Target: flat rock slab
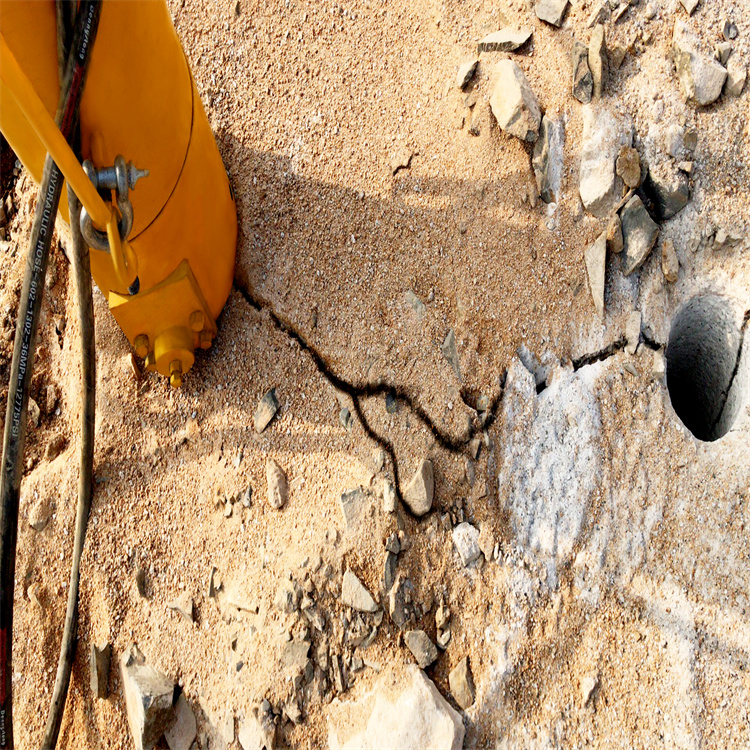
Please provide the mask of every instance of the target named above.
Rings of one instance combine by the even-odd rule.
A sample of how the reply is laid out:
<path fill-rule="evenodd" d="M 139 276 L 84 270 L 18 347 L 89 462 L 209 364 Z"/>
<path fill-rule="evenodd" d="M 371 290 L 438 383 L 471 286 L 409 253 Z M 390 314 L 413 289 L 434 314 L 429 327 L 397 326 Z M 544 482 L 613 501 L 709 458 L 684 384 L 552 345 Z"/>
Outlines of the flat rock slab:
<path fill-rule="evenodd" d="M 415 665 L 393 668 L 382 675 L 373 689 L 354 701 L 342 702 L 334 699 L 328 710 L 328 743 L 330 750 L 380 750 L 387 749 L 461 750 L 464 739 L 464 727 L 460 714 L 447 703 L 431 680 Z"/>
<path fill-rule="evenodd" d="M 717 100 L 721 94 L 727 75 L 727 70 L 714 58 L 698 50 L 698 38 L 690 32 L 684 22 L 677 21 L 674 28 L 672 44 L 672 57 L 683 94 L 687 100 L 701 106 L 706 106 Z"/>
<path fill-rule="evenodd" d="M 474 703 L 475 697 L 475 688 L 472 674 L 469 662 L 469 657 L 464 657 L 449 674 L 449 682 L 451 693 L 456 701 L 462 709 L 467 709 Z"/>
<path fill-rule="evenodd" d="M 579 41 L 575 41 L 573 46 L 572 55 L 572 67 L 573 71 L 572 90 L 573 96 L 580 102 L 587 105 L 591 100 L 593 96 L 593 76 L 589 66 L 588 57 L 588 49 L 584 44 Z"/>
<path fill-rule="evenodd" d="M 556 27 L 560 27 L 568 4 L 568 0 L 538 0 L 536 4 L 535 11 L 538 18 Z"/>
<path fill-rule="evenodd" d="M 606 268 L 607 232 L 602 232 L 596 240 L 585 251 L 584 256 L 592 299 L 597 313 L 601 317 L 604 311 L 605 272 Z"/>
<path fill-rule="evenodd" d="M 478 54 L 485 52 L 507 52 L 514 51 L 527 42 L 531 37 L 533 31 L 524 29 L 520 30 L 506 27 L 484 37 L 478 44 Z"/>
<path fill-rule="evenodd" d="M 659 234 L 659 227 L 651 218 L 638 195 L 633 195 L 622 209 L 620 215 L 622 224 L 623 242 L 623 275 L 629 275 L 643 264 L 654 246 Z"/>
<path fill-rule="evenodd" d="M 475 74 L 479 61 L 476 57 L 465 61 L 459 66 L 456 78 L 456 86 L 463 91 L 471 81 Z"/>
<path fill-rule="evenodd" d="M 501 60 L 496 64 L 494 74 L 494 84 L 490 100 L 491 110 L 502 130 L 526 142 L 535 142 L 538 138 L 541 121 L 541 111 L 537 97 L 531 89 L 525 75 L 519 66 L 511 60 Z"/>

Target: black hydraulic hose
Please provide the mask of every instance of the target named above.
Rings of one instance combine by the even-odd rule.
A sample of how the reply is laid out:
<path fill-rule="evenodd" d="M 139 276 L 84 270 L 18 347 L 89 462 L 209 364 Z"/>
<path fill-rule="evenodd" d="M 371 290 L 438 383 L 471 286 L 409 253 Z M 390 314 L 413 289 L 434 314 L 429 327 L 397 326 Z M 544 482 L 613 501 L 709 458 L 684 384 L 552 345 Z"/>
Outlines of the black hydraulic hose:
<path fill-rule="evenodd" d="M 12 627 L 19 498 L 28 401 L 36 339 L 36 333 L 51 241 L 63 180 L 62 174 L 48 154 L 46 160 L 32 228 L 30 248 L 19 305 L 3 440 L 3 455 L 0 473 L 0 748 L 13 748 L 12 703 Z M 92 46 L 99 20 L 101 0 L 83 0 L 80 5 L 73 38 L 72 52 L 68 59 L 64 86 L 61 91 L 56 121 L 65 138 L 69 141 L 73 134 Z"/>
<path fill-rule="evenodd" d="M 89 249 L 81 233 L 80 224 L 81 203 L 68 185 L 68 196 L 73 254 L 72 260 L 76 283 L 78 308 L 79 312 L 82 371 L 82 431 L 80 453 L 80 469 L 74 543 L 65 623 L 55 684 L 41 750 L 53 750 L 56 745 L 63 715 L 77 642 L 78 600 L 80 573 L 80 563 L 91 504 L 94 448 L 96 374 L 94 317 Z"/>

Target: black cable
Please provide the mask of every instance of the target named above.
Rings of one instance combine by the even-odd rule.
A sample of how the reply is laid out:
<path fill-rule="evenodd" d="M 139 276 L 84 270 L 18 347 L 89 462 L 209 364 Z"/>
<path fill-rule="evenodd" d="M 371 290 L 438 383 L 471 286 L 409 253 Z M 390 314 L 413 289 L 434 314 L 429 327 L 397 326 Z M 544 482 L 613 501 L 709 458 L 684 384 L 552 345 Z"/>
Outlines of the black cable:
<path fill-rule="evenodd" d="M 94 449 L 95 403 L 96 375 L 94 316 L 89 251 L 80 229 L 81 203 L 68 185 L 68 196 L 73 253 L 72 261 L 76 282 L 79 315 L 82 370 L 82 432 L 80 454 L 80 469 L 75 534 L 65 622 L 54 690 L 43 741 L 41 746 L 42 750 L 51 750 L 55 748 L 62 720 L 77 642 L 78 600 L 80 573 L 80 564 L 91 503 Z"/>
<path fill-rule="evenodd" d="M 7 404 L 0 483 L 0 748 L 13 748 L 12 705 L 12 626 L 15 580 L 15 565 L 19 498 L 28 401 L 36 339 L 36 333 L 51 241 L 63 180 L 62 173 L 47 154 L 31 234 L 31 241 L 19 306 Z M 99 20 L 101 0 L 82 0 L 73 37 L 72 52 L 68 59 L 64 84 L 55 120 L 67 141 L 73 134 L 92 46 Z"/>

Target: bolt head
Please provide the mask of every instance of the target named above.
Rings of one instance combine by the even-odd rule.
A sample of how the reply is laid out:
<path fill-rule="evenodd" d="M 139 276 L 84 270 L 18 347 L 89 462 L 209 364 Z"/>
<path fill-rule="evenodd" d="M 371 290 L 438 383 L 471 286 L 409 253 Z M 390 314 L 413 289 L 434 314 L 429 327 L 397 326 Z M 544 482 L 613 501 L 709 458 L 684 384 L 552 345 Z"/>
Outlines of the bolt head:
<path fill-rule="evenodd" d="M 149 341 L 148 336 L 144 334 L 141 334 L 135 337 L 134 344 L 134 348 L 137 355 L 142 359 L 146 358 L 149 352 Z"/>
<path fill-rule="evenodd" d="M 195 310 L 190 316 L 190 323 L 191 329 L 195 332 L 199 332 L 203 330 L 205 317 L 203 312 L 199 310 Z"/>

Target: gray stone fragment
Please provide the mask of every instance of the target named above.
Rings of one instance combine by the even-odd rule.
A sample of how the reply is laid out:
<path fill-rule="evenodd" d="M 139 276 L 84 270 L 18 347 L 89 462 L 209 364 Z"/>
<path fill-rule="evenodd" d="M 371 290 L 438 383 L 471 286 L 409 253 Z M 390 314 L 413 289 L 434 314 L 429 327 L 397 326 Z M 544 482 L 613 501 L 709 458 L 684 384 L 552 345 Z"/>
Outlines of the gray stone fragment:
<path fill-rule="evenodd" d="M 640 267 L 645 261 L 658 238 L 659 228 L 651 218 L 645 208 L 640 197 L 633 195 L 623 208 L 620 214 L 622 224 L 624 256 L 623 261 L 623 273 L 627 276 Z"/>
<path fill-rule="evenodd" d="M 172 750 L 190 750 L 196 737 L 197 729 L 195 716 L 184 695 L 181 693 L 175 706 L 175 721 L 171 728 L 167 729 L 164 735 L 168 746 Z"/>
<path fill-rule="evenodd" d="M 580 685 L 581 689 L 581 706 L 584 707 L 589 703 L 599 683 L 598 675 L 594 674 L 595 675 L 589 675 L 583 678 Z"/>
<path fill-rule="evenodd" d="M 739 32 L 738 28 L 735 23 L 726 19 L 723 24 L 722 33 L 726 41 L 733 40 L 737 38 Z"/>
<path fill-rule="evenodd" d="M 392 587 L 396 577 L 397 569 L 397 556 L 395 553 L 388 551 L 386 555 L 384 566 L 384 592 L 389 592 Z"/>
<path fill-rule="evenodd" d="M 309 660 L 310 641 L 306 640 L 291 640 L 284 643 L 281 651 L 280 662 L 281 669 L 284 674 L 292 677 L 303 674 Z"/>
<path fill-rule="evenodd" d="M 596 312 L 601 317 L 604 311 L 604 300 L 606 257 L 607 241 L 606 236 L 606 232 L 602 232 L 596 240 L 585 251 L 584 256 L 589 282 L 590 291 Z"/>
<path fill-rule="evenodd" d="M 273 459 L 268 458 L 266 464 L 267 492 L 268 501 L 271 506 L 276 509 L 282 508 L 288 500 L 288 487 L 286 475 L 277 462 Z"/>
<path fill-rule="evenodd" d="M 677 281 L 679 269 L 679 264 L 674 245 L 672 241 L 667 239 L 662 242 L 661 247 L 661 264 L 664 277 L 667 282 L 672 283 Z"/>
<path fill-rule="evenodd" d="M 351 570 L 346 569 L 343 579 L 341 593 L 341 600 L 344 605 L 349 606 L 358 611 L 373 613 L 378 610 L 378 605 L 368 591 Z"/>
<path fill-rule="evenodd" d="M 435 620 L 437 630 L 445 630 L 449 625 L 451 618 L 451 613 L 449 608 L 442 600 L 436 611 Z"/>
<path fill-rule="evenodd" d="M 407 646 L 417 661 L 420 668 L 425 669 L 433 663 L 438 658 L 438 649 L 425 632 L 421 630 L 411 630 L 404 633 L 404 640 Z"/>
<path fill-rule="evenodd" d="M 736 229 L 730 229 L 718 228 L 714 237 L 713 250 L 717 251 L 721 251 L 726 249 L 733 248 L 740 244 L 743 238 L 743 234 Z"/>
<path fill-rule="evenodd" d="M 479 546 L 479 530 L 468 522 L 464 522 L 459 524 L 453 529 L 452 536 L 453 543 L 460 556 L 463 566 L 468 566 L 477 560 L 481 555 L 481 550 Z"/>
<path fill-rule="evenodd" d="M 545 115 L 542 119 L 540 136 L 534 145 L 532 164 L 540 197 L 546 203 L 555 203 L 559 200 L 562 182 L 565 133 L 562 119 L 553 119 Z"/>
<path fill-rule="evenodd" d="M 474 703 L 475 697 L 475 688 L 472 674 L 469 662 L 469 657 L 467 656 L 459 662 L 455 668 L 449 673 L 449 683 L 451 692 L 454 698 L 461 708 L 467 709 Z"/>
<path fill-rule="evenodd" d="M 678 169 L 676 165 L 671 162 L 664 162 L 650 168 L 644 182 L 644 189 L 653 202 L 656 215 L 659 220 L 666 220 L 671 218 L 684 208 L 687 204 L 689 199 L 689 176 Z"/>
<path fill-rule="evenodd" d="M 388 593 L 388 606 L 389 614 L 393 622 L 399 629 L 403 629 L 413 615 L 414 588 L 412 582 L 402 575 L 398 575 L 396 582 Z"/>
<path fill-rule="evenodd" d="M 524 141 L 535 142 L 538 137 L 541 120 L 540 106 L 536 96 L 530 87 L 524 73 L 518 65 L 510 59 L 498 61 L 495 67 L 495 80 L 490 100 L 492 111 L 502 130 Z"/>
<path fill-rule="evenodd" d="M 594 28 L 591 34 L 588 50 L 588 62 L 591 72 L 593 80 L 593 97 L 597 99 L 601 98 L 605 88 L 608 76 L 608 62 L 605 35 L 605 27 L 601 24 L 597 24 Z"/>
<path fill-rule="evenodd" d="M 535 10 L 535 12 L 538 18 L 554 26 L 559 27 L 561 26 L 564 14 L 568 4 L 568 0 L 537 0 Z"/>
<path fill-rule="evenodd" d="M 278 586 L 274 599 L 274 605 L 280 611 L 285 614 L 291 614 L 297 610 L 299 599 L 297 591 L 292 581 L 284 578 Z"/>
<path fill-rule="evenodd" d="M 257 433 L 261 433 L 268 425 L 277 413 L 279 406 L 274 387 L 264 395 L 258 404 L 254 416 L 254 428 Z"/>
<path fill-rule="evenodd" d="M 727 75 L 726 69 L 715 59 L 698 51 L 698 40 L 688 29 L 685 23 L 681 21 L 677 21 L 674 28 L 672 44 L 672 56 L 683 94 L 687 100 L 699 105 L 705 106 L 717 100 L 721 94 Z"/>
<path fill-rule="evenodd" d="M 588 61 L 588 50 L 586 46 L 580 42 L 576 40 L 573 47 L 572 56 L 573 77 L 572 88 L 573 96 L 581 103 L 586 104 L 591 101 L 593 94 L 593 76 L 590 69 Z"/>
<path fill-rule="evenodd" d="M 473 58 L 464 62 L 459 66 L 456 78 L 456 85 L 460 90 L 464 90 L 468 85 L 474 76 L 479 62 L 478 58 Z"/>
<path fill-rule="evenodd" d="M 108 687 L 111 659 L 112 647 L 109 642 L 99 647 L 92 643 L 90 649 L 90 685 L 92 693 L 95 698 L 106 699 L 110 693 Z"/>
<path fill-rule="evenodd" d="M 454 330 L 451 327 L 448 331 L 441 347 L 443 355 L 454 371 L 459 382 L 461 379 L 460 365 L 457 350 Z"/>
<path fill-rule="evenodd" d="M 192 623 L 194 618 L 193 607 L 193 600 L 188 592 L 185 592 L 166 605 L 167 607 L 177 613 L 188 622 Z"/>
<path fill-rule="evenodd" d="M 353 419 L 351 413 L 347 407 L 341 407 L 339 414 L 339 420 L 340 424 L 343 428 L 347 430 L 351 430 L 353 425 Z"/>
<path fill-rule="evenodd" d="M 124 653 L 120 660 L 121 678 L 126 705 L 128 722 L 136 750 L 151 750 L 175 719 L 174 708 L 174 684 L 164 675 L 145 663 L 131 653 Z"/>
<path fill-rule="evenodd" d="M 532 30 L 518 30 L 506 27 L 484 37 L 478 44 L 478 54 L 485 52 L 509 52 L 517 49 L 528 41 L 532 34 Z"/>
<path fill-rule="evenodd" d="M 727 66 L 727 77 L 724 89 L 725 95 L 736 97 L 741 95 L 746 83 L 747 77 L 747 69 L 741 57 L 735 52 L 729 59 Z"/>
<path fill-rule="evenodd" d="M 691 16 L 700 1 L 701 0 L 680 0 L 683 7 L 688 13 Z"/>
<path fill-rule="evenodd" d="M 405 294 L 405 299 L 407 303 L 414 311 L 416 313 L 417 319 L 421 321 L 424 317 L 426 313 L 426 307 L 419 297 L 411 290 L 407 290 Z"/>
<path fill-rule="evenodd" d="M 714 50 L 714 54 L 716 58 L 722 65 L 726 66 L 730 55 L 732 52 L 732 43 L 725 41 L 716 44 Z"/>
<path fill-rule="evenodd" d="M 413 477 L 403 492 L 403 497 L 404 501 L 413 514 L 417 516 L 422 516 L 431 510 L 434 493 L 434 475 L 432 463 L 430 459 L 423 459 L 420 463 Z"/>

